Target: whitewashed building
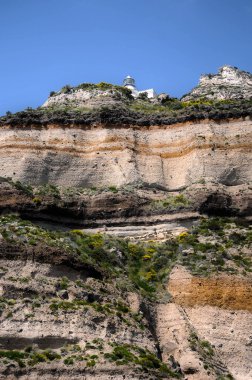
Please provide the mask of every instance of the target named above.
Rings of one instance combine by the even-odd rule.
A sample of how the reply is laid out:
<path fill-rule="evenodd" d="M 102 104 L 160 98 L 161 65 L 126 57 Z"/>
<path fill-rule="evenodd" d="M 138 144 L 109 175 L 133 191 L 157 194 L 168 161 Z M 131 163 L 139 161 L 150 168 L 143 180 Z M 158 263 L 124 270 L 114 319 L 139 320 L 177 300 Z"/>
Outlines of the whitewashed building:
<path fill-rule="evenodd" d="M 135 81 L 132 77 L 128 75 L 124 80 L 123 82 L 123 86 L 126 87 L 132 91 L 132 95 L 136 98 L 142 93 L 147 93 L 148 98 L 153 98 L 157 96 L 157 95 L 154 89 L 150 89 L 138 91 L 136 87 Z"/>

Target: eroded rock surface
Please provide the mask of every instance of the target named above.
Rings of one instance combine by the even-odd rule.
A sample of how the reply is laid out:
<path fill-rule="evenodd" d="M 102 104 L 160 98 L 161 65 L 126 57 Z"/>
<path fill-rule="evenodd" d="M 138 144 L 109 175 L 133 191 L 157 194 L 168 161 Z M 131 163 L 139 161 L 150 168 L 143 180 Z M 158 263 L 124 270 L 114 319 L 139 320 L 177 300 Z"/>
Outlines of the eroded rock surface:
<path fill-rule="evenodd" d="M 251 182 L 251 119 L 246 120 L 225 120 L 221 122 L 209 121 L 182 123 L 166 126 L 137 127 L 133 126 L 123 127 L 100 125 L 93 127 L 77 127 L 54 125 L 13 128 L 8 126 L 1 127 L 0 134 L 0 150 L 1 160 L 0 177 L 10 177 L 25 183 L 38 184 L 51 183 L 66 186 L 98 187 L 119 186 L 140 182 L 162 186 L 170 190 L 181 189 L 194 183 L 214 182 L 230 186 Z"/>
<path fill-rule="evenodd" d="M 67 86 L 57 93 L 52 94 L 44 106 L 34 110 L 29 109 L 13 115 L 9 113 L 0 119 L 0 329 L 0 379 L 42 379 L 154 380 L 178 378 L 185 380 L 249 380 L 252 376 L 251 327 L 252 323 L 251 276 L 252 157 L 251 152 L 251 75 L 230 67 L 223 67 L 218 74 L 202 77 L 199 86 L 184 99 L 192 104 L 165 96 L 152 100 L 134 100 L 126 90 L 109 84 L 83 84 L 74 88 Z"/>
<path fill-rule="evenodd" d="M 214 100 L 246 99 L 250 99 L 252 96 L 252 75 L 251 73 L 239 70 L 237 67 L 228 66 L 224 66 L 219 69 L 218 74 L 210 74 L 202 75 L 199 82 L 199 85 L 192 90 L 189 94 L 183 96 L 182 101 L 190 101 L 195 100 L 200 98 L 204 98 Z"/>
<path fill-rule="evenodd" d="M 245 277 L 231 275 L 229 276 L 221 275 L 208 278 L 201 278 L 193 276 L 183 267 L 176 267 L 171 274 L 168 286 L 168 290 L 172 296 L 173 302 L 167 305 L 159 305 L 158 310 L 158 330 L 161 346 L 164 352 L 168 356 L 172 353 L 180 363 L 182 368 L 188 375 L 188 379 L 207 379 L 212 377 L 204 368 L 204 362 L 212 358 L 202 355 L 199 361 L 198 351 L 194 349 L 198 343 L 207 348 L 205 341 L 210 342 L 216 351 L 217 359 L 215 370 L 226 367 L 237 380 L 250 379 L 252 375 L 251 360 L 252 356 L 250 331 L 252 323 L 251 304 L 251 293 L 252 281 L 251 276 Z M 216 379 L 216 373 L 213 378 Z"/>

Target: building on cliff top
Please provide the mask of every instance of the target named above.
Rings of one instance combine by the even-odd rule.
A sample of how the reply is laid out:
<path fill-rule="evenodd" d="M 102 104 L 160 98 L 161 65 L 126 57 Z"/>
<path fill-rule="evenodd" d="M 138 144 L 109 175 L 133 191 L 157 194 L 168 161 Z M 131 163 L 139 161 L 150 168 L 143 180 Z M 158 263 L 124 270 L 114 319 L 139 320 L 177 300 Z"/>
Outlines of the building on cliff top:
<path fill-rule="evenodd" d="M 153 98 L 157 96 L 157 95 L 154 89 L 150 89 L 139 91 L 137 90 L 135 82 L 135 79 L 128 75 L 124 80 L 123 82 L 123 86 L 126 87 L 132 91 L 132 95 L 136 98 L 142 93 L 146 93 L 148 98 Z"/>

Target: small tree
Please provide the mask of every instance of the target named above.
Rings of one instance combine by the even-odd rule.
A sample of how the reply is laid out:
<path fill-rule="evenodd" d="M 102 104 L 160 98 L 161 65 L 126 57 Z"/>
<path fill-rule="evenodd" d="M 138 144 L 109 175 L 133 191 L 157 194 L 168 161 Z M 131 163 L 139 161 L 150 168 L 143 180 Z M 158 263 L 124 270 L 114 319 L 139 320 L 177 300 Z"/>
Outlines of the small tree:
<path fill-rule="evenodd" d="M 71 86 L 70 85 L 66 85 L 62 88 L 61 92 L 63 93 L 67 93 L 71 92 Z"/>
<path fill-rule="evenodd" d="M 148 98 L 148 96 L 147 92 L 143 92 L 138 95 L 138 99 L 143 100 L 147 100 Z"/>

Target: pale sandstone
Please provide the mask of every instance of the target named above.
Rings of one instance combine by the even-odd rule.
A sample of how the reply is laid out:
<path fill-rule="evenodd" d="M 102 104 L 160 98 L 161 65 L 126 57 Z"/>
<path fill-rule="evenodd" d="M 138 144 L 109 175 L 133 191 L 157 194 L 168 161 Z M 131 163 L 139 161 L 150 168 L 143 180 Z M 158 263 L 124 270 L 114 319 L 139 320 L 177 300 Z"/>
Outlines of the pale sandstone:
<path fill-rule="evenodd" d="M 53 125 L 42 128 L 36 127 L 16 128 L 2 127 L 0 133 L 0 155 L 1 159 L 0 176 L 7 177 L 12 177 L 16 180 L 33 184 L 39 184 L 48 182 L 68 186 L 97 186 L 104 187 L 112 185 L 121 186 L 131 183 L 140 182 L 162 185 L 170 189 L 179 189 L 201 181 L 221 183 L 228 185 L 237 185 L 250 182 L 252 178 L 252 155 L 251 120 L 240 120 L 216 122 L 206 120 L 201 122 L 178 124 L 167 126 L 137 127 L 100 126 L 92 127 L 65 127 Z"/>
<path fill-rule="evenodd" d="M 191 275 L 185 268 L 177 266 L 172 271 L 168 285 L 168 290 L 171 294 L 173 298 L 173 303 L 166 305 L 160 305 L 157 312 L 158 318 L 158 323 L 157 328 L 161 345 L 166 355 L 173 351 L 174 356 L 178 358 L 182 366 L 185 360 L 185 366 L 191 364 L 196 370 L 198 369 L 195 351 L 191 353 L 189 347 L 188 341 L 191 331 L 196 332 L 200 339 L 209 341 L 213 346 L 217 355 L 226 366 L 236 380 L 249 380 L 252 376 L 252 372 L 251 361 L 252 363 L 251 336 L 250 332 L 252 324 L 251 301 L 251 276 L 246 279 L 238 276 L 218 276 L 207 278 L 198 278 Z M 184 357 L 188 358 L 188 350 L 190 360 L 183 359 Z M 204 375 L 200 375 L 199 379 L 204 379 Z M 194 360 L 190 357 L 193 355 Z"/>

